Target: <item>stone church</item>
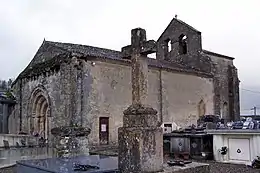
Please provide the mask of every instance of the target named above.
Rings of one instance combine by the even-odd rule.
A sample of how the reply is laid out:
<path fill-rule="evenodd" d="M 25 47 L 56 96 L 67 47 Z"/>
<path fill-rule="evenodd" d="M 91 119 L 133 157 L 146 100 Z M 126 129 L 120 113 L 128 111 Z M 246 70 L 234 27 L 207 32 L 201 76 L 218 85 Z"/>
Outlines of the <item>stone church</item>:
<path fill-rule="evenodd" d="M 42 44 L 29 64 L 19 75 L 14 82 L 12 87 L 15 94 L 17 103 L 9 119 L 9 133 L 15 133 L 22 132 L 32 134 L 36 132 L 45 138 L 52 139 L 50 129 L 61 125 L 76 124 L 90 127 L 92 130 L 90 136 L 90 144 L 112 144 L 117 143 L 117 129 L 122 126 L 123 111 L 131 104 L 131 94 L 132 96 L 130 58 L 124 52 L 84 45 L 54 42 L 44 40 Z M 236 68 L 233 63 L 234 58 L 202 49 L 202 33 L 177 18 L 173 18 L 156 42 L 156 58 L 146 58 L 149 66 L 148 85 L 148 96 L 149 104 L 158 110 L 158 121 L 167 127 L 175 125 L 183 127 L 195 124 L 199 116 L 206 114 L 217 114 L 227 121 L 239 119 L 239 81 Z"/>

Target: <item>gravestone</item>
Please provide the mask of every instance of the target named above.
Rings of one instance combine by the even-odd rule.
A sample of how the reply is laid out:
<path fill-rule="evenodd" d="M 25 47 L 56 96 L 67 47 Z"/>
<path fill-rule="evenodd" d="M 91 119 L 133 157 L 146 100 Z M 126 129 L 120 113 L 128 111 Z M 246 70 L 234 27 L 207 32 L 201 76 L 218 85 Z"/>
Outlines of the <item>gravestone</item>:
<path fill-rule="evenodd" d="M 5 140 L 3 140 L 4 148 L 6 149 L 10 149 L 9 141 Z"/>
<path fill-rule="evenodd" d="M 119 161 L 118 164 L 120 172 L 124 173 L 137 172 L 157 172 L 163 170 L 163 137 L 162 128 L 158 127 L 157 111 L 151 107 L 147 105 L 148 87 L 148 72 L 147 55 L 156 51 L 156 45 L 155 41 L 146 41 L 146 30 L 139 28 L 131 30 L 131 45 L 121 49 L 125 58 L 131 57 L 132 71 L 132 104 L 123 113 L 123 126 L 118 129 L 119 154 L 118 157 Z"/>
<path fill-rule="evenodd" d="M 22 147 L 26 146 L 26 142 L 25 139 L 21 139 L 20 141 L 22 146 L 24 146 Z"/>

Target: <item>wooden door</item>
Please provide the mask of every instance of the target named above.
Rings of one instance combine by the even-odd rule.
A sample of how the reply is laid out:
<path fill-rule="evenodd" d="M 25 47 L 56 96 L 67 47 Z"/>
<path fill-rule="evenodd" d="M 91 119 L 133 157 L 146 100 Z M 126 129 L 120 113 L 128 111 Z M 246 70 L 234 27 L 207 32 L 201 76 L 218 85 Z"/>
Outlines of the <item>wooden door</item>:
<path fill-rule="evenodd" d="M 107 117 L 100 117 L 99 120 L 99 137 L 100 145 L 108 145 L 109 139 L 109 118 Z"/>

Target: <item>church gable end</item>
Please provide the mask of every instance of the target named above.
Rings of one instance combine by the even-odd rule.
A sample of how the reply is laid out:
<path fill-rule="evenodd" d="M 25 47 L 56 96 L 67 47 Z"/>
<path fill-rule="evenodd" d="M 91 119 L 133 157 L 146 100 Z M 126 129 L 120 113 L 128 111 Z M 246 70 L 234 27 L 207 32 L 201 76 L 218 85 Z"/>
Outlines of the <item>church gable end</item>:
<path fill-rule="evenodd" d="M 205 56 L 201 56 L 202 47 L 201 42 L 201 32 L 197 30 L 180 20 L 175 18 L 172 19 L 172 20 L 163 33 L 162 33 L 157 42 L 157 60 L 165 60 L 171 62 L 176 62 L 192 68 L 198 69 L 198 70 L 206 72 L 211 72 L 210 66 L 210 58 Z"/>
<path fill-rule="evenodd" d="M 37 64 L 43 63 L 49 60 L 50 60 L 58 55 L 62 54 L 67 52 L 67 51 L 57 47 L 57 46 L 52 45 L 50 42 L 44 40 L 42 44 L 36 53 L 29 65 L 29 67 L 31 67 Z"/>

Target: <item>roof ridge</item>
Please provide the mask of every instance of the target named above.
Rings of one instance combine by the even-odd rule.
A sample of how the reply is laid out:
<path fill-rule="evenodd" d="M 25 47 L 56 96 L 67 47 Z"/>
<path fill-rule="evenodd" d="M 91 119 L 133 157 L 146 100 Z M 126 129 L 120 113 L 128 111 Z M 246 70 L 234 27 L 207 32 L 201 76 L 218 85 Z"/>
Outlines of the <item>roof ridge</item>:
<path fill-rule="evenodd" d="M 220 57 L 232 60 L 236 59 L 235 58 L 230 56 L 225 55 L 220 53 L 218 53 L 211 51 L 203 49 L 202 52 L 206 54 Z"/>
<path fill-rule="evenodd" d="M 66 52 L 68 52 L 68 50 L 63 48 L 63 47 L 57 45 L 54 43 L 58 43 L 59 42 L 47 41 L 45 39 L 44 43 L 46 44 L 50 44 L 50 45 L 62 50 Z"/>
<path fill-rule="evenodd" d="M 201 33 L 201 32 L 192 26 L 183 21 L 179 19 L 175 18 L 173 18 L 173 20 L 176 19 L 175 20 L 184 25 L 185 25 L 191 29 L 199 33 Z"/>
<path fill-rule="evenodd" d="M 121 53 L 121 51 L 110 49 L 101 47 L 88 45 L 82 44 L 73 43 L 67 42 L 62 42 L 48 41 L 44 41 L 50 44 L 59 48 L 61 48 L 65 49 L 61 46 L 59 46 L 63 44 L 64 45 L 79 46 L 87 47 L 91 48 L 100 49 L 111 51 L 112 51 L 116 52 Z M 67 48 L 66 51 L 68 51 Z"/>

